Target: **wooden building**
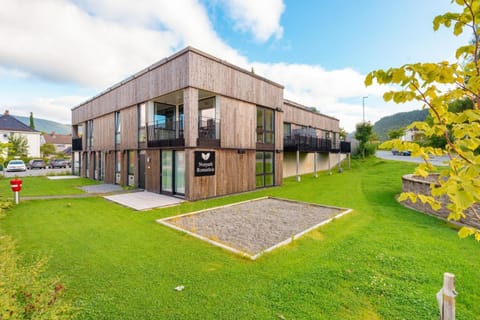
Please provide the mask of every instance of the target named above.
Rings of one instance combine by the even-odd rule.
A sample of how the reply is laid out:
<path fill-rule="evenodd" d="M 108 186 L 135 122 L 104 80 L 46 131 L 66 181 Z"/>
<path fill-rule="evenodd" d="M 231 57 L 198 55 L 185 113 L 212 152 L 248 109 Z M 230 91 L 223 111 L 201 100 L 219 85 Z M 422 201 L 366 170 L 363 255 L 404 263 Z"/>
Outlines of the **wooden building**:
<path fill-rule="evenodd" d="M 188 200 L 194 200 L 253 190 L 257 188 L 280 185 L 284 176 L 290 173 L 284 167 L 285 157 L 291 158 L 290 154 L 330 154 L 338 143 L 339 124 L 337 119 L 313 112 L 302 106 L 283 99 L 283 86 L 193 48 L 189 47 L 137 73 L 78 106 L 72 109 L 72 127 L 73 170 L 75 174 L 103 181 L 142 188 L 152 192 L 181 196 Z M 305 169 L 307 165 L 295 161 L 296 166 Z M 311 138 L 303 142 L 302 136 Z M 308 143 L 316 145 L 307 148 Z M 284 140 L 288 146 L 284 150 Z"/>

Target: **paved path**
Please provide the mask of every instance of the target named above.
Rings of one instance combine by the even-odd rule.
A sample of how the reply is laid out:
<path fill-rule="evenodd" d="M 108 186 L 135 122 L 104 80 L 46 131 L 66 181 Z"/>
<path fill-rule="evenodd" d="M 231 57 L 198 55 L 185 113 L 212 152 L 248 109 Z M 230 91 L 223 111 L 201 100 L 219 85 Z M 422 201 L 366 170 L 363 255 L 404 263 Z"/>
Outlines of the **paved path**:
<path fill-rule="evenodd" d="M 185 200 L 174 197 L 144 191 L 139 189 L 131 190 L 123 190 L 122 186 L 111 184 L 100 184 L 94 185 L 84 186 L 80 188 L 87 193 L 83 194 L 65 195 L 41 196 L 21 197 L 21 200 L 37 200 L 60 199 L 77 198 L 96 197 L 101 196 L 108 200 L 135 210 L 147 210 L 155 208 L 175 205 L 185 201 Z"/>

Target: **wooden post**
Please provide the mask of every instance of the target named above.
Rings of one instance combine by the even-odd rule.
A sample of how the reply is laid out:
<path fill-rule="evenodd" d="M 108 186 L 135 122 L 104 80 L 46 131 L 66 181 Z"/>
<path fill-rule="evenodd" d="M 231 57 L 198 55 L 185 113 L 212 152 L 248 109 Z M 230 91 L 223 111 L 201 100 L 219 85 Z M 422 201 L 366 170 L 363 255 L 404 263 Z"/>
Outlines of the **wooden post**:
<path fill-rule="evenodd" d="M 338 156 L 338 161 L 339 163 L 338 168 L 338 172 L 341 173 L 343 172 L 342 163 L 341 154 L 339 151 Z"/>
<path fill-rule="evenodd" d="M 440 320 L 455 320 L 455 298 L 457 294 L 455 290 L 454 282 L 455 278 L 454 274 L 448 273 L 444 273 L 443 286 L 437 294 L 437 301 L 439 305 L 440 313 Z"/>
<path fill-rule="evenodd" d="M 331 161 L 330 157 L 331 155 L 332 154 L 328 153 L 328 168 L 330 176 L 332 174 L 331 169 Z"/>
<path fill-rule="evenodd" d="M 300 182 L 301 180 L 299 172 L 300 153 L 299 149 L 297 147 L 296 158 L 296 178 L 297 182 Z"/>
<path fill-rule="evenodd" d="M 317 152 L 314 152 L 314 177 L 317 178 L 318 178 L 317 169 Z"/>
<path fill-rule="evenodd" d="M 351 169 L 351 153 L 348 153 L 348 169 Z"/>

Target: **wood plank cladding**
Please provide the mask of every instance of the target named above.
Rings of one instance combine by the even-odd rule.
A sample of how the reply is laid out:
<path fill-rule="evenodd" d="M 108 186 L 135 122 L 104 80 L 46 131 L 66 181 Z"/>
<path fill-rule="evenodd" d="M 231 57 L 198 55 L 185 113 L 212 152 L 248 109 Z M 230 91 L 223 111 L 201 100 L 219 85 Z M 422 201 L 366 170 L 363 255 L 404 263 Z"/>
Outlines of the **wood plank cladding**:
<path fill-rule="evenodd" d="M 221 119 L 221 134 L 221 148 L 231 148 L 254 149 L 256 145 L 256 121 L 256 105 L 222 96 L 217 96 L 220 100 L 221 110 L 220 109 Z"/>
<path fill-rule="evenodd" d="M 138 116 L 137 114 L 138 108 L 136 105 L 125 109 L 120 110 L 121 132 L 121 142 L 118 147 L 123 150 L 132 149 L 136 149 L 138 145 Z"/>
<path fill-rule="evenodd" d="M 306 126 L 311 126 L 311 127 L 328 131 L 339 132 L 339 120 L 335 118 L 322 114 L 313 112 L 306 109 L 306 107 L 291 101 L 285 100 L 283 105 L 284 117 L 283 121 L 299 125 Z"/>
<path fill-rule="evenodd" d="M 95 118 L 93 122 L 93 145 L 91 149 L 93 151 L 102 151 L 113 150 L 115 147 L 115 142 L 114 138 L 115 132 L 115 123 L 114 114 L 112 113 L 101 117 Z"/>
<path fill-rule="evenodd" d="M 141 71 L 127 79 L 113 86 L 97 96 L 73 109 L 72 110 L 72 124 L 77 124 L 87 120 L 120 110 L 126 107 L 150 100 L 173 91 L 179 90 L 188 86 L 188 56 L 189 52 L 188 48 L 171 57 L 163 60 Z"/>
<path fill-rule="evenodd" d="M 215 149 L 216 164 L 216 171 L 214 176 L 194 177 L 193 166 L 186 173 L 190 185 L 188 197 L 189 200 L 195 200 L 242 192 L 255 190 L 255 150 L 250 150 L 240 155 L 236 150 L 223 150 Z"/>
<path fill-rule="evenodd" d="M 204 89 L 237 99 L 272 108 L 282 107 L 283 103 L 283 86 L 261 77 L 211 56 L 194 49 L 189 55 L 189 63 L 190 77 L 189 82 L 190 86 Z"/>

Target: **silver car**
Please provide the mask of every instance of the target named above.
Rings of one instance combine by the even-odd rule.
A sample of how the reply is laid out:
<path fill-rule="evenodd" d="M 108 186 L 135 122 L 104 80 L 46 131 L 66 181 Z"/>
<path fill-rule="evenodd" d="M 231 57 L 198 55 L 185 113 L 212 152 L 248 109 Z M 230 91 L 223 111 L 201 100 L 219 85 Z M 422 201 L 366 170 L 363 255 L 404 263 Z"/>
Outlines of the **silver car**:
<path fill-rule="evenodd" d="M 8 164 L 6 170 L 7 172 L 16 171 L 23 171 L 23 172 L 27 170 L 26 166 L 23 160 L 10 160 Z"/>

